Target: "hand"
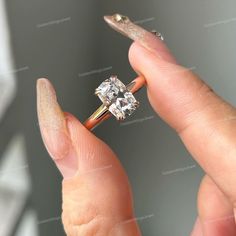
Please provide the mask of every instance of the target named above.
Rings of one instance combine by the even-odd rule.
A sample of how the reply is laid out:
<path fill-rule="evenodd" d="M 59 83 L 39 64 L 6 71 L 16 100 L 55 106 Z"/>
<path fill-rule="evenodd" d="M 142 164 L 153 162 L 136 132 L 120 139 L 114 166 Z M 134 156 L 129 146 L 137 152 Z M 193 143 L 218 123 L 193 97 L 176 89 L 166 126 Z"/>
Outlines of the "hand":
<path fill-rule="evenodd" d="M 235 217 L 236 211 L 236 109 L 224 101 L 211 90 L 208 86 L 189 70 L 178 65 L 164 44 L 150 33 L 146 32 L 144 37 L 136 38 L 129 51 L 129 58 L 132 66 L 137 73 L 143 75 L 146 79 L 149 100 L 154 109 L 179 135 L 188 150 L 206 173 L 199 190 L 198 199 L 198 216 L 191 236 L 230 236 L 236 235 Z M 43 139 L 48 151 L 64 177 L 63 184 L 63 212 L 62 217 L 65 230 L 68 236 L 88 236 L 92 235 L 127 236 L 136 236 L 141 234 L 133 213 L 132 196 L 127 177 L 120 163 L 110 148 L 82 125 L 75 117 L 62 111 L 57 102 L 54 90 L 49 81 L 45 79 L 39 79 L 37 85 L 38 97 L 37 101 L 39 122 Z"/>

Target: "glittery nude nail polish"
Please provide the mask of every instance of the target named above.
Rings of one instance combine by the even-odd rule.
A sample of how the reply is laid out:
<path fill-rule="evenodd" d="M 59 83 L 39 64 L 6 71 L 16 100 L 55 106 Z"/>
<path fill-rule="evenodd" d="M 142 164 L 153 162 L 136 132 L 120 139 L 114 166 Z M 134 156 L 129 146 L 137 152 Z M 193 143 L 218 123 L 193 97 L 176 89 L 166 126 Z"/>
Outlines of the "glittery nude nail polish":
<path fill-rule="evenodd" d="M 58 103 L 54 89 L 50 82 L 46 79 L 39 79 L 37 82 L 37 107 L 39 123 L 40 128 L 43 140 L 48 152 L 52 158 L 55 162 L 62 174 L 65 178 L 73 176 L 77 170 L 77 159 L 76 154 L 73 148 L 67 127 L 66 122 L 65 116 Z"/>
<path fill-rule="evenodd" d="M 149 31 L 134 23 L 126 16 L 116 13 L 117 14 L 104 16 L 104 20 L 108 23 L 108 25 L 118 32 L 136 42 L 137 42 L 148 50 L 153 53 L 158 57 L 160 58 L 168 61 L 174 63 L 176 62 L 163 41 L 163 36 L 158 32 L 154 30 L 153 31 Z"/>

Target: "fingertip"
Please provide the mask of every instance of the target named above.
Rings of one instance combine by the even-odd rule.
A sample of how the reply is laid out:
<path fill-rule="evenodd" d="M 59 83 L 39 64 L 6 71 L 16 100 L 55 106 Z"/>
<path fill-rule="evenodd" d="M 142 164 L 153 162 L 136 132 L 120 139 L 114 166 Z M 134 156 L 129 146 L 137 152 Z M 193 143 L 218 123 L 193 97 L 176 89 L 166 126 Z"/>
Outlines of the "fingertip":
<path fill-rule="evenodd" d="M 185 68 L 181 66 L 159 58 L 149 51 L 136 43 L 133 43 L 130 48 L 129 53 L 129 59 L 131 64 L 135 71 L 137 71 L 144 76 L 147 82 L 148 94 L 150 102 L 156 112 L 173 127 L 177 131 L 181 130 L 191 121 L 190 115 L 199 110 L 202 106 L 206 105 L 208 100 L 204 98 L 209 96 L 209 87 L 193 73 L 192 73 L 191 69 Z"/>
<path fill-rule="evenodd" d="M 154 54 L 142 46 L 137 42 L 133 42 L 135 43 L 132 43 L 129 49 L 128 55 L 129 61 L 132 67 L 138 74 L 143 74 L 146 79 L 148 83 L 148 86 L 150 84 L 156 83 L 160 84 L 160 86 L 171 77 L 173 81 L 175 77 L 176 78 L 180 77 L 181 72 L 185 72 L 184 68 L 178 65 L 172 61 L 164 60 L 160 57 Z"/>
<path fill-rule="evenodd" d="M 159 59 L 159 63 L 164 62 L 172 64 L 177 64 L 177 62 L 175 58 L 165 44 L 161 41 L 157 39 L 149 43 L 152 50 L 148 50 L 147 48 L 143 46 L 138 42 L 133 42 L 130 47 L 129 49 L 128 56 L 130 62 L 135 68 L 136 62 L 141 62 L 146 59 L 142 55 L 149 56 L 147 55 L 152 56 L 156 58 L 156 60 Z"/>

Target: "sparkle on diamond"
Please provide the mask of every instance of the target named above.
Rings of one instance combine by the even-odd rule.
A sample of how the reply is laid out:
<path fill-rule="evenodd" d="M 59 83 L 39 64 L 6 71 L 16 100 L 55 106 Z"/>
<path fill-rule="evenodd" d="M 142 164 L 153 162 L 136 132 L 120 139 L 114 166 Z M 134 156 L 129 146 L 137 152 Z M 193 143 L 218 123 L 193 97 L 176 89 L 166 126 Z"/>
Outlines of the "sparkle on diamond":
<path fill-rule="evenodd" d="M 97 88 L 95 93 L 96 93 L 102 102 L 109 106 L 109 111 L 119 120 L 123 120 L 134 112 L 138 105 L 138 103 L 135 98 L 131 92 L 127 91 L 126 86 L 115 76 L 111 76 L 110 78 L 101 83 L 101 85 Z"/>

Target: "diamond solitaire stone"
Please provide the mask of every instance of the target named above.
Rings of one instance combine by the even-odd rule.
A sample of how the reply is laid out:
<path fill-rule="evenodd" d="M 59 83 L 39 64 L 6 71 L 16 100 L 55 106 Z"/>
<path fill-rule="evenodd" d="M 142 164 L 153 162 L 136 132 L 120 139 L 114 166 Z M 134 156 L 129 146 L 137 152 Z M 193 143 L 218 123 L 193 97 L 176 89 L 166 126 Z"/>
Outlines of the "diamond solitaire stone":
<path fill-rule="evenodd" d="M 139 104 L 131 92 L 127 90 L 126 86 L 116 77 L 118 76 L 112 76 L 108 79 L 107 79 L 103 82 L 101 84 L 95 91 L 95 93 L 100 99 L 108 108 L 111 113 L 115 116 L 117 120 L 123 120 L 128 116 L 132 114 L 135 111 Z"/>

